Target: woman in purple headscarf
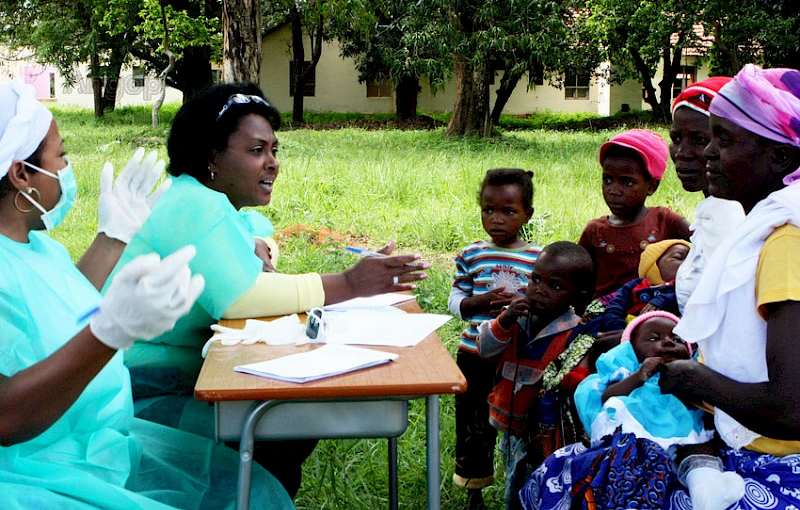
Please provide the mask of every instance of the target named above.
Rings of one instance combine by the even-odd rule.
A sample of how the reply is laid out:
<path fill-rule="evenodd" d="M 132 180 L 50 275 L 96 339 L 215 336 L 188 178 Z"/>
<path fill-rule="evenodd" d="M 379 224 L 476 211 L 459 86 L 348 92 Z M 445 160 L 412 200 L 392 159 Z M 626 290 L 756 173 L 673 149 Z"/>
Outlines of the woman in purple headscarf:
<path fill-rule="evenodd" d="M 721 89 L 710 105 L 711 140 L 704 152 L 710 195 L 739 202 L 747 214 L 743 222 L 721 242 L 707 264 L 699 283 L 686 304 L 683 319 L 674 332 L 699 346 L 705 364 L 683 359 L 665 365 L 660 380 L 662 390 L 713 410 L 715 427 L 724 444 L 720 452 L 725 470 L 738 472 L 745 480 L 745 495 L 733 508 L 800 509 L 800 350 L 796 348 L 800 336 L 796 325 L 800 323 L 800 264 L 792 258 L 800 249 L 800 186 L 794 185 L 800 181 L 800 71 L 788 69 L 763 69 L 749 64 Z M 620 492 L 638 484 L 634 472 L 631 479 L 595 481 L 582 491 L 574 491 L 581 480 L 573 479 L 573 460 L 583 452 L 582 445 L 572 445 L 554 454 L 533 475 L 520 495 L 527 508 L 601 508 L 607 492 Z M 673 479 L 667 486 L 662 508 L 692 508 L 686 490 Z M 631 492 L 628 500 L 640 509 L 648 506 Z"/>

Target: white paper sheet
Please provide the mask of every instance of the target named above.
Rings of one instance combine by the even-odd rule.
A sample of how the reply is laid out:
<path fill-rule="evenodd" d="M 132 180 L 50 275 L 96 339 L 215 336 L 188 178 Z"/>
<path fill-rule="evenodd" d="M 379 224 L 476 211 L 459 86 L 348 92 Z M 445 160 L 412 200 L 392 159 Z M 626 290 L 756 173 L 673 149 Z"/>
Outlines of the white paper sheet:
<path fill-rule="evenodd" d="M 312 351 L 286 356 L 268 361 L 249 364 L 235 367 L 235 371 L 291 382 L 300 383 L 308 382 L 387 363 L 397 358 L 397 354 L 343 345 L 325 345 Z"/>
<path fill-rule="evenodd" d="M 366 308 L 376 308 L 390 306 L 399 303 L 416 299 L 415 295 L 395 293 L 386 293 L 368 297 L 359 297 L 324 307 L 325 310 L 359 309 Z"/>
<path fill-rule="evenodd" d="M 350 310 L 339 312 L 330 312 L 326 314 L 327 327 L 326 336 L 326 344 L 342 344 L 405 347 L 410 347 L 416 345 L 431 333 L 450 320 L 453 316 L 434 314 L 406 314 L 393 311 L 367 310 Z"/>

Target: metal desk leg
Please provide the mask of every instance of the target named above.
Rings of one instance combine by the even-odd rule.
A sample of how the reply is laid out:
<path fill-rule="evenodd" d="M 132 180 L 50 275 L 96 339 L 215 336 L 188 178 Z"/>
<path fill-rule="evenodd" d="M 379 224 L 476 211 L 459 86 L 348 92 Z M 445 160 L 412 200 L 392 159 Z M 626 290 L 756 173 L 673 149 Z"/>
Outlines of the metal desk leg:
<path fill-rule="evenodd" d="M 390 437 L 388 440 L 388 461 L 389 483 L 389 506 L 390 510 L 399 510 L 398 478 L 398 454 L 397 437 Z"/>
<path fill-rule="evenodd" d="M 440 510 L 441 503 L 440 484 L 440 445 L 439 404 L 439 395 L 430 395 L 426 397 L 426 424 L 427 446 L 427 496 L 428 510 Z"/>
<path fill-rule="evenodd" d="M 254 403 L 244 422 L 240 442 L 240 460 L 238 482 L 238 488 L 236 498 L 236 510 L 249 510 L 254 441 L 254 433 L 255 427 L 264 413 L 282 402 L 273 400 Z"/>

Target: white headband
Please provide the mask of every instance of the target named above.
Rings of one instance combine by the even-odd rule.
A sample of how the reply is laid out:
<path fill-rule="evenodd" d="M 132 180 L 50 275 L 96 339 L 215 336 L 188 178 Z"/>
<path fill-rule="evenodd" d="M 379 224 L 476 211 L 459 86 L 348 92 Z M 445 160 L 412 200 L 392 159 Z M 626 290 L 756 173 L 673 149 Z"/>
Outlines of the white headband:
<path fill-rule="evenodd" d="M 15 80 L 10 83 L 0 85 L 0 179 L 6 175 L 13 161 L 18 160 L 25 160 L 33 154 L 46 136 L 52 120 L 52 113 L 35 98 L 35 90 L 31 85 L 26 85 L 20 80 Z"/>

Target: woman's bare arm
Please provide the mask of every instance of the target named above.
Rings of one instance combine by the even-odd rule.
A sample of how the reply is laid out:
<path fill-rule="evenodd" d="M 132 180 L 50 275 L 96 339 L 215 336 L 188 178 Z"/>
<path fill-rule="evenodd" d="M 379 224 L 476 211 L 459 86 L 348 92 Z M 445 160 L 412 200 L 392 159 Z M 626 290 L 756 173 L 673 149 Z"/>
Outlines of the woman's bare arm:
<path fill-rule="evenodd" d="M 787 301 L 768 305 L 766 357 L 769 381 L 762 383 L 741 383 L 728 378 L 701 364 L 690 361 L 676 361 L 665 366 L 660 381 L 662 391 L 690 398 L 699 398 L 721 409 L 745 426 L 762 435 L 775 439 L 800 440 L 800 353 L 798 331 L 800 320 L 800 302 Z"/>
<path fill-rule="evenodd" d="M 101 290 L 120 258 L 126 246 L 122 241 L 107 237 L 104 233 L 99 233 L 96 238 L 76 265 L 79 270 L 92 284 L 96 289 Z"/>
<path fill-rule="evenodd" d="M 64 414 L 75 402 L 89 383 L 109 361 L 117 351 L 98 341 L 87 326 L 61 348 L 47 358 L 10 377 L 0 375 L 0 445 L 7 446 L 29 440 L 44 432 Z"/>

